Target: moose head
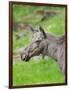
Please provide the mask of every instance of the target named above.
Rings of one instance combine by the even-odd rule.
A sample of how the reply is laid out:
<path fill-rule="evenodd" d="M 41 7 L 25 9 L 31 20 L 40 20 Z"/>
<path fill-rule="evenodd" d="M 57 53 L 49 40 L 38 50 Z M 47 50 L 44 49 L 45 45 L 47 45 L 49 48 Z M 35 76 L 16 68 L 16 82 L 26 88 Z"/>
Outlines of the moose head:
<path fill-rule="evenodd" d="M 21 59 L 24 61 L 29 61 L 29 60 L 31 57 L 40 55 L 43 49 L 43 45 L 41 45 L 41 41 L 44 39 L 46 39 L 46 34 L 42 27 L 37 28 L 33 28 L 31 25 L 30 28 L 33 33 L 32 39 L 32 43 L 27 47 L 25 48 L 21 54 Z"/>
<path fill-rule="evenodd" d="M 44 56 L 46 55 L 46 53 L 48 46 L 48 41 L 51 42 L 56 41 L 57 40 L 55 36 L 49 33 L 45 32 L 43 28 L 41 26 L 37 28 L 33 28 L 30 24 L 29 28 L 30 26 L 30 29 L 33 33 L 32 39 L 32 43 L 25 48 L 21 54 L 21 60 L 25 61 L 29 61 L 31 57 L 38 56 L 41 54 Z M 47 56 L 48 56 L 48 55 L 47 54 Z"/>

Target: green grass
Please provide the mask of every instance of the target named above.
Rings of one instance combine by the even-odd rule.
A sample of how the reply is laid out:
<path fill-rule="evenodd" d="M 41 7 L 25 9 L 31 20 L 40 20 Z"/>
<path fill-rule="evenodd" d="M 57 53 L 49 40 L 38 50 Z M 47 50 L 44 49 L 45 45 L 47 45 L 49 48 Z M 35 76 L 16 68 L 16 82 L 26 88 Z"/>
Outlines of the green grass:
<path fill-rule="evenodd" d="M 13 65 L 13 84 L 14 86 L 17 85 L 15 86 L 20 85 L 25 85 L 29 84 L 27 85 L 34 84 L 45 84 L 60 83 L 64 83 L 64 77 L 60 70 L 58 63 L 53 60 L 53 59 L 49 57 L 47 62 L 46 60 L 45 60 L 41 58 L 40 59 L 39 61 L 35 61 L 33 57 L 29 62 L 25 62 L 17 60 L 16 61 Z M 46 28 L 47 28 L 47 32 L 50 32 L 56 35 L 62 35 L 65 31 L 64 32 L 65 23 L 64 12 L 64 8 L 55 7 L 57 8 L 51 7 L 53 8 L 47 7 L 33 7 L 29 6 L 31 7 L 19 6 L 18 5 L 13 7 L 13 13 L 14 11 L 13 16 L 15 21 L 17 22 L 21 22 L 33 24 L 35 26 L 39 26 L 39 25 L 43 27 L 46 32 Z M 31 41 L 31 33 L 27 32 L 26 34 L 28 34 L 24 37 L 22 37 L 18 40 L 16 40 L 16 33 L 18 33 L 13 31 L 13 51 L 15 51 L 15 50 L 20 48 L 23 47 L 27 46 Z M 40 15 L 32 14 L 32 12 L 39 10 L 49 10 L 49 9 L 53 10 L 57 10 L 61 12 L 61 13 L 58 14 L 53 17 L 50 17 L 49 19 L 42 22 L 39 21 L 42 19 L 39 19 L 43 17 Z M 28 16 L 28 18 L 27 19 L 23 17 Z M 18 32 L 21 33 L 24 31 L 22 29 L 22 32 Z"/>
<path fill-rule="evenodd" d="M 13 85 L 24 85 L 29 84 L 27 85 L 34 84 L 46 84 L 59 83 L 63 83 L 64 81 L 64 77 L 62 73 L 60 71 L 58 64 L 55 62 L 54 62 L 51 58 L 47 61 L 40 60 L 38 63 L 36 62 L 32 59 L 28 62 L 21 62 L 23 61 L 17 62 L 15 63 L 13 71 L 13 77 L 14 75 L 13 79 L 14 83 L 13 81 Z"/>

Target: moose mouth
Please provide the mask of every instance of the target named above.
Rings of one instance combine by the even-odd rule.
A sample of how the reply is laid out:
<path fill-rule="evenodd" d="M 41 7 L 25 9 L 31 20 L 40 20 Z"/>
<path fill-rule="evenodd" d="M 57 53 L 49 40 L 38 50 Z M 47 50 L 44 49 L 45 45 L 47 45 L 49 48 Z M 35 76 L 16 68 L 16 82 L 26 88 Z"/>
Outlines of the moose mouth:
<path fill-rule="evenodd" d="M 21 55 L 21 57 L 22 61 L 26 61 L 26 62 L 30 60 L 30 57 L 26 55 Z"/>
<path fill-rule="evenodd" d="M 26 63 L 27 62 L 30 60 L 30 57 L 23 59 Z"/>

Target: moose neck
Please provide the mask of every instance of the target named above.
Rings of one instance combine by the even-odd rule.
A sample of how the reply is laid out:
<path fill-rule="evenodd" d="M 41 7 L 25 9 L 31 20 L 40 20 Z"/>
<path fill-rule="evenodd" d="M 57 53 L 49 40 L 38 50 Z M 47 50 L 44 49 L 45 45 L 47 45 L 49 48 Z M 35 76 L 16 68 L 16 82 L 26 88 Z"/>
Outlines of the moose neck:
<path fill-rule="evenodd" d="M 57 54 L 58 46 L 56 41 L 54 40 L 50 41 L 52 40 L 48 40 L 47 44 L 48 43 L 47 47 L 48 45 L 47 49 L 47 53 L 45 49 L 45 51 L 47 56 L 49 56 L 56 60 L 57 60 Z"/>
<path fill-rule="evenodd" d="M 65 38 L 65 35 L 59 36 L 61 37 L 56 37 L 48 33 L 47 34 L 47 39 L 43 42 L 45 42 L 44 45 L 45 43 L 45 47 L 47 47 L 47 49 L 44 48 L 44 54 L 51 57 L 56 60 L 58 60 L 58 51 L 60 53 L 58 49 L 61 49 L 64 44 L 65 40 L 64 36 Z M 46 45 L 46 44 L 47 44 L 48 45 Z"/>

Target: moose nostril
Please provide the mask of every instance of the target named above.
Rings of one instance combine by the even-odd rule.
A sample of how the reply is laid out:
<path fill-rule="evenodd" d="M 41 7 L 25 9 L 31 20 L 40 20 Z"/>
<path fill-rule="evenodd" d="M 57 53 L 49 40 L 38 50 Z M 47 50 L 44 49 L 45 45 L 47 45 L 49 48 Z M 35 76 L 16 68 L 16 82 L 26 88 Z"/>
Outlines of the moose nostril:
<path fill-rule="evenodd" d="M 24 54 L 21 54 L 21 60 L 26 61 L 27 61 L 28 55 Z"/>

